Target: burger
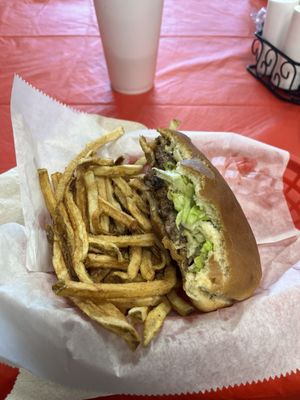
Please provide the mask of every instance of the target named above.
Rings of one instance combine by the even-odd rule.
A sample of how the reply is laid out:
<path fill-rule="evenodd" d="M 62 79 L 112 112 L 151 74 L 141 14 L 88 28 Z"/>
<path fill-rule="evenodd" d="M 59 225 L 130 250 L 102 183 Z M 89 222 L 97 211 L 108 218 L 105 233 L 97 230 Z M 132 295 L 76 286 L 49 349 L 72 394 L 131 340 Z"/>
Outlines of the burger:
<path fill-rule="evenodd" d="M 144 180 L 150 191 L 152 200 L 151 212 L 156 230 L 165 248 L 169 250 L 172 259 L 177 262 L 182 276 L 184 291 L 198 309 L 204 312 L 212 311 L 232 304 L 250 297 L 258 286 L 261 278 L 261 267 L 259 254 L 255 238 L 245 215 L 235 196 L 222 176 L 206 157 L 195 147 L 187 136 L 175 130 L 169 129 L 157 129 L 160 135 L 150 143 L 142 137 L 140 141 L 147 160 L 147 170 Z"/>

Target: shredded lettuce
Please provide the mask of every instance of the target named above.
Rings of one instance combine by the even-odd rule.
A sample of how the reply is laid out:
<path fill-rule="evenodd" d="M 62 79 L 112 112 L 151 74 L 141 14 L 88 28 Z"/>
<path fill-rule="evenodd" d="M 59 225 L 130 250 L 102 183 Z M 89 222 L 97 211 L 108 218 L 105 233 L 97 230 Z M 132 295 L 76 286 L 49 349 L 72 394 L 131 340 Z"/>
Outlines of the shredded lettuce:
<path fill-rule="evenodd" d="M 189 180 L 189 179 L 183 176 L 178 172 L 175 170 L 162 170 L 157 168 L 153 168 L 153 169 L 156 173 L 157 176 L 172 185 L 173 189 L 174 190 L 186 195 L 186 196 L 190 198 L 192 197 L 194 193 L 194 189 L 193 185 Z"/>
<path fill-rule="evenodd" d="M 176 223 L 177 229 L 181 228 L 183 234 L 187 240 L 187 258 L 193 258 L 193 262 L 190 268 L 191 271 L 198 272 L 204 267 L 209 255 L 213 250 L 213 244 L 205 238 L 201 231 L 201 221 L 210 221 L 210 217 L 206 214 L 204 209 L 196 204 L 194 198 L 195 191 L 193 183 L 189 179 L 189 178 L 182 175 L 175 169 L 162 170 L 157 168 L 153 168 L 157 176 L 168 183 L 168 197 L 173 203 L 174 207 L 177 212 Z"/>
<path fill-rule="evenodd" d="M 184 194 L 180 193 L 176 193 L 169 191 L 168 194 L 169 199 L 173 201 L 174 207 L 177 212 L 179 212 L 183 210 L 186 204 L 186 203 L 190 201 Z"/>
<path fill-rule="evenodd" d="M 193 205 L 190 210 L 187 218 L 185 222 L 187 224 L 185 225 L 189 225 L 191 228 L 198 222 L 196 221 L 202 220 L 206 218 L 206 215 L 203 209 L 196 205 Z"/>
<path fill-rule="evenodd" d="M 200 252 L 200 254 L 196 257 L 194 259 L 194 264 L 191 269 L 192 269 L 193 272 L 198 272 L 203 268 L 208 257 L 209 252 L 213 250 L 213 244 L 208 240 L 206 240 L 202 246 Z"/>
<path fill-rule="evenodd" d="M 201 245 L 205 240 L 202 234 L 200 233 L 197 235 L 193 235 L 189 230 L 185 229 L 182 234 L 186 237 L 187 241 L 187 256 L 188 258 L 195 257 L 196 254 L 198 254 L 201 247 Z"/>

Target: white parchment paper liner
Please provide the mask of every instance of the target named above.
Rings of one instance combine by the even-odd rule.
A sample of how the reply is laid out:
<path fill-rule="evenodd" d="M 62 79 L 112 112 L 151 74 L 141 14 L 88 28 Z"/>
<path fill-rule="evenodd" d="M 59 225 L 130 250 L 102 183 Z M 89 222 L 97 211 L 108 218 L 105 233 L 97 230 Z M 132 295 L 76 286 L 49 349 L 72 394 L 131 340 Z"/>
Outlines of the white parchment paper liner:
<path fill-rule="evenodd" d="M 51 273 L 47 244 L 41 226 L 47 217 L 37 183 L 36 167 L 46 167 L 51 172 L 62 169 L 85 142 L 104 132 L 107 127 L 113 128 L 116 122 L 99 117 L 76 112 L 56 102 L 29 86 L 19 78 L 15 78 L 12 97 L 12 113 L 19 177 L 12 171 L 0 176 L 1 208 L 9 201 L 7 194 L 11 187 L 17 199 L 16 179 L 20 180 L 23 211 L 26 227 L 0 215 L 4 224 L 0 226 L 0 338 L 0 359 L 25 368 L 37 375 L 69 386 L 96 391 L 100 395 L 119 393 L 144 394 L 164 394 L 198 392 L 236 384 L 256 381 L 293 371 L 299 368 L 300 343 L 299 339 L 300 327 L 300 242 L 298 231 L 294 229 L 282 192 L 282 176 L 288 160 L 288 153 L 235 134 L 226 133 L 189 133 L 193 140 L 212 160 L 224 175 L 235 192 L 252 226 L 258 242 L 263 266 L 263 279 L 257 293 L 250 299 L 226 309 L 207 314 L 191 316 L 183 319 L 173 315 L 167 319 L 159 336 L 147 349 L 140 348 L 132 354 L 120 339 L 107 332 L 78 312 L 64 299 L 56 297 L 50 288 L 56 279 Z M 140 131 L 135 131 L 105 149 L 105 154 L 116 155 L 125 152 L 133 156 L 139 152 L 137 141 Z M 16 199 L 16 215 L 21 223 L 20 208 Z M 150 137 L 154 132 L 142 131 Z M 133 129 L 141 127 L 133 124 Z"/>

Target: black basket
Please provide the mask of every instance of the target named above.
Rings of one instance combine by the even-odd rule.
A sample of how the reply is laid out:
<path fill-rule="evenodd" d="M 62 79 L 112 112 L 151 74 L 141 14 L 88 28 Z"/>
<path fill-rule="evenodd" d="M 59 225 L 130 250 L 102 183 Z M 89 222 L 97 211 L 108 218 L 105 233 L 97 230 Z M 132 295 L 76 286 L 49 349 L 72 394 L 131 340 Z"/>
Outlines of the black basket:
<path fill-rule="evenodd" d="M 295 104 L 300 105 L 300 86 L 298 86 L 297 90 L 292 90 L 294 83 L 297 78 L 297 74 L 300 73 L 300 63 L 297 63 L 261 36 L 261 32 L 255 34 L 256 37 L 253 42 L 251 50 L 256 59 L 256 64 L 249 65 L 247 69 L 252 75 L 262 83 L 276 96 L 281 99 Z M 288 89 L 281 89 L 279 86 L 285 81 L 290 82 Z M 266 75 L 268 69 L 269 75 Z"/>

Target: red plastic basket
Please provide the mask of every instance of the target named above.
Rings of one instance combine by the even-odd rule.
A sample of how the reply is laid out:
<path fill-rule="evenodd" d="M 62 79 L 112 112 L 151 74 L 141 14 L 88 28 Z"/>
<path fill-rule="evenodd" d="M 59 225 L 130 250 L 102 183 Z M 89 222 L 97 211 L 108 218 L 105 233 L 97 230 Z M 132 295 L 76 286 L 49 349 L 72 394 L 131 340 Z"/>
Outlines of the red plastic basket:
<path fill-rule="evenodd" d="M 284 175 L 283 177 L 284 187 L 284 192 L 295 226 L 300 230 L 300 158 L 294 157 L 296 156 L 291 156 Z"/>

